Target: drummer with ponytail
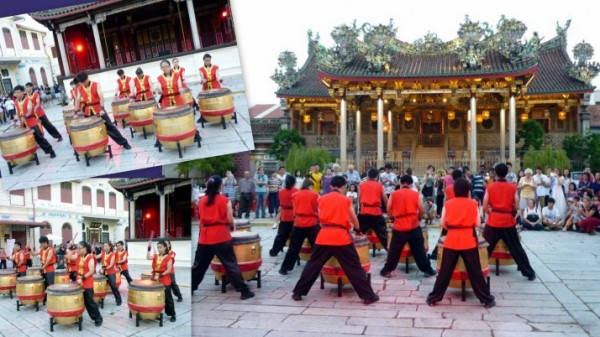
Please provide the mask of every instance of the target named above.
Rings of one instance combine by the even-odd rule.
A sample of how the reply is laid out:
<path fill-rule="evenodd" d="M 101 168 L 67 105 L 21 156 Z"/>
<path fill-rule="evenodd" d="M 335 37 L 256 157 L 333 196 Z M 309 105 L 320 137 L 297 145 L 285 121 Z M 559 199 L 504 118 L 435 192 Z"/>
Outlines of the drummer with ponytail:
<path fill-rule="evenodd" d="M 98 308 L 98 304 L 94 300 L 93 281 L 93 277 L 95 270 L 94 254 L 92 252 L 92 247 L 85 241 L 81 241 L 77 246 L 79 257 L 80 255 L 77 274 L 77 280 L 84 290 L 84 303 L 87 311 L 91 319 L 95 321 L 95 327 L 101 327 L 103 320 Z M 67 258 L 72 260 L 71 252 L 70 249 L 67 253 Z"/>
<path fill-rule="evenodd" d="M 164 295 L 165 293 L 165 311 L 166 315 L 171 317 L 170 319 L 171 323 L 176 321 L 176 316 L 173 297 L 172 294 L 172 282 L 171 275 L 173 272 L 173 261 L 172 257 L 169 253 L 169 247 L 165 240 L 160 239 L 157 244 L 158 252 L 153 254 L 151 251 L 151 242 L 148 242 L 148 247 L 147 260 L 152 260 L 152 274 L 155 281 L 159 282 L 165 286 Z"/>
<path fill-rule="evenodd" d="M 254 293 L 249 290 L 247 285 L 244 281 L 235 256 L 230 228 L 234 221 L 231 201 L 225 196 L 220 194 L 222 187 L 222 178 L 218 176 L 211 176 L 206 183 L 206 187 L 205 196 L 200 198 L 199 203 L 200 227 L 200 233 L 192 271 L 192 291 L 197 290 L 199 285 L 202 281 L 211 261 L 215 255 L 219 258 L 226 272 L 227 280 L 235 287 L 236 291 L 241 292 L 241 299 L 243 300 L 254 297 Z"/>

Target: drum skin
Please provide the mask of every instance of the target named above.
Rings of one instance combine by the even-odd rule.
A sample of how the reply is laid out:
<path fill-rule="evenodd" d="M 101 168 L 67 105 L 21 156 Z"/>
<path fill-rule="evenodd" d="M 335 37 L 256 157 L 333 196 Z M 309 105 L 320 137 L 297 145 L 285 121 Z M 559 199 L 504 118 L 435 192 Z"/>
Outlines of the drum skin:
<path fill-rule="evenodd" d="M 28 268 L 26 272 L 26 276 L 40 276 L 42 275 L 41 270 L 40 268 Z"/>
<path fill-rule="evenodd" d="M 0 134 L 0 149 L 3 158 L 14 166 L 20 164 L 28 162 L 34 159 L 35 153 L 38 147 L 33 134 L 33 130 L 26 128 L 15 128 Z"/>
<path fill-rule="evenodd" d="M 245 219 L 236 219 L 235 218 L 234 223 L 233 231 L 246 232 L 251 232 L 252 226 L 252 225 L 249 220 Z"/>
<path fill-rule="evenodd" d="M 260 237 L 258 234 L 251 232 L 231 232 L 232 238 L 233 246 L 239 268 L 242 273 L 244 280 L 250 280 L 255 278 L 258 270 L 262 264 L 261 251 Z M 222 276 L 226 273 L 221 263 L 216 256 L 211 262 L 211 269 L 214 271 L 216 280 L 222 280 Z"/>
<path fill-rule="evenodd" d="M 83 294 L 84 290 L 78 283 L 67 283 L 65 284 L 57 284 L 49 286 L 47 290 L 47 310 L 50 316 L 53 317 L 56 323 L 64 325 L 76 323 L 82 315 L 85 309 Z"/>
<path fill-rule="evenodd" d="M 66 284 L 71 282 L 69 273 L 65 270 L 67 269 L 57 269 L 59 270 L 55 270 L 55 274 L 54 280 L 55 284 Z"/>

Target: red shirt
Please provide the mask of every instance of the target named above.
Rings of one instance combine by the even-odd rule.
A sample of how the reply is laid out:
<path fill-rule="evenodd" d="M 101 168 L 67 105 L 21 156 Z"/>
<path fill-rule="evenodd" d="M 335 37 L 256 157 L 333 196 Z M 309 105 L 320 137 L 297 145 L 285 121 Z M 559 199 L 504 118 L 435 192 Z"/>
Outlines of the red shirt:
<path fill-rule="evenodd" d="M 130 84 L 131 78 L 127 76 L 126 76 L 124 80 L 123 80 L 119 77 L 117 80 L 117 85 L 119 89 L 119 98 L 125 98 L 129 96 L 131 90 L 130 89 Z"/>
<path fill-rule="evenodd" d="M 153 93 L 151 89 L 150 84 L 149 77 L 145 74 L 143 78 L 141 81 L 137 75 L 134 79 L 134 84 L 136 88 L 136 98 L 135 96 L 136 101 L 144 101 L 149 100 L 153 98 Z"/>
<path fill-rule="evenodd" d="M 517 223 L 513 214 L 515 195 L 517 190 L 516 186 L 503 180 L 500 180 L 490 185 L 487 185 L 486 192 L 489 196 L 488 200 L 492 210 L 487 220 L 487 224 L 493 227 L 497 227 L 506 228 L 514 226 Z"/>
<path fill-rule="evenodd" d="M 90 82 L 90 86 L 86 88 L 83 84 L 79 85 L 77 89 L 79 94 L 81 97 L 81 103 L 83 107 L 85 116 L 87 117 L 91 115 L 98 114 L 101 110 L 100 97 L 97 88 L 97 82 Z"/>
<path fill-rule="evenodd" d="M 177 68 L 173 67 L 173 71 L 177 73 L 180 76 L 182 83 L 183 88 L 187 88 L 188 87 L 186 83 L 185 82 L 184 77 L 185 69 L 186 68 L 182 67 Z"/>
<path fill-rule="evenodd" d="M 162 91 L 161 102 L 160 101 L 161 108 L 178 105 L 184 105 L 185 103 L 179 93 L 178 83 L 179 75 L 177 72 L 173 72 L 171 77 L 170 75 L 168 79 L 163 73 L 158 77 L 158 81 L 161 87 Z"/>
<path fill-rule="evenodd" d="M 454 188 L 453 184 L 449 185 L 445 188 L 445 202 L 446 202 L 454 198 L 455 197 Z"/>
<path fill-rule="evenodd" d="M 29 248 L 30 249 L 26 249 L 24 253 L 25 257 L 26 261 L 27 260 L 31 259 L 31 249 Z"/>
<path fill-rule="evenodd" d="M 468 198 L 458 197 L 449 201 L 444 204 L 444 222 L 448 231 L 443 247 L 458 250 L 465 250 L 477 247 L 477 240 L 474 234 L 473 228 L 477 225 L 477 221 L 479 217 L 477 201 Z"/>
<path fill-rule="evenodd" d="M 206 205 L 208 201 L 208 197 L 201 197 L 199 201 L 200 229 L 199 244 L 216 244 L 229 241 L 232 239 L 229 228 L 229 225 L 227 217 L 227 204 L 230 202 L 228 198 L 220 194 L 215 196 L 213 203 L 210 206 Z"/>
<path fill-rule="evenodd" d="M 338 246 L 352 244 L 352 238 L 349 231 L 352 228 L 349 220 L 349 208 L 352 204 L 352 200 L 334 191 L 323 196 L 318 199 L 319 215 L 319 219 L 322 227 L 316 239 L 315 243 L 321 245 Z"/>
<path fill-rule="evenodd" d="M 49 247 L 46 249 L 40 249 L 41 262 L 43 266 L 46 263 L 47 259 L 48 252 L 52 252 L 52 256 L 49 263 L 43 272 L 47 273 L 55 271 L 56 255 L 53 249 L 54 248 Z"/>
<path fill-rule="evenodd" d="M 394 222 L 393 229 L 399 231 L 409 231 L 419 227 L 419 202 L 420 198 L 419 193 L 409 188 L 403 188 L 396 190 L 390 195 L 392 205 L 391 210 L 391 214 L 394 218 Z"/>
<path fill-rule="evenodd" d="M 115 262 L 115 256 L 114 252 L 109 252 L 111 253 L 107 254 L 104 252 L 102 252 L 101 260 L 102 262 L 102 267 L 106 267 L 112 264 L 112 267 L 108 268 L 105 269 L 105 275 L 111 275 L 116 273 Z"/>
<path fill-rule="evenodd" d="M 38 92 L 34 92 L 30 95 L 28 95 L 32 103 L 32 107 L 34 110 L 35 115 L 36 113 L 37 118 L 39 118 L 45 115 L 45 112 L 41 104 L 41 100 L 40 96 Z M 35 110 L 35 106 L 38 105 L 39 103 L 39 108 Z"/>
<path fill-rule="evenodd" d="M 208 68 L 204 66 L 199 69 L 200 72 L 205 81 L 203 84 L 202 90 L 216 89 L 221 88 L 221 86 L 218 79 L 217 78 L 217 72 L 219 68 L 219 67 L 215 65 L 212 65 Z"/>
<path fill-rule="evenodd" d="M 172 257 L 168 254 L 160 257 L 155 253 L 152 264 L 152 269 L 154 273 L 160 274 L 164 273 L 167 269 L 169 260 L 170 262 Z M 169 273 L 168 275 L 164 276 L 159 275 L 159 282 L 166 286 L 171 285 L 171 278 Z"/>
<path fill-rule="evenodd" d="M 279 191 L 279 198 L 281 210 L 281 215 L 280 220 L 286 222 L 294 222 L 294 210 L 292 196 L 299 190 L 293 186 L 291 189 L 284 188 Z"/>
<path fill-rule="evenodd" d="M 120 268 L 121 272 L 122 271 L 128 270 L 128 254 L 127 250 L 123 249 L 123 251 L 121 251 L 117 250 L 116 255 L 117 263 Z M 119 261 L 123 260 L 124 258 L 124 262 L 119 264 Z"/>
<path fill-rule="evenodd" d="M 174 268 L 176 253 L 172 250 L 170 250 L 169 253 L 170 259 L 171 257 L 172 265 L 172 273 L 175 273 L 175 266 Z"/>
<path fill-rule="evenodd" d="M 15 106 L 17 114 L 20 117 L 24 117 L 28 114 L 27 108 L 30 103 L 33 110 L 33 105 L 30 100 L 26 95 L 25 98 L 21 100 L 15 100 Z M 30 128 L 32 128 L 38 125 L 38 121 L 35 115 L 36 114 L 31 113 L 30 117 L 26 117 L 26 125 Z"/>
<path fill-rule="evenodd" d="M 89 268 L 89 264 L 90 260 L 93 260 L 93 255 L 91 254 L 87 254 L 83 257 L 85 258 L 80 258 L 80 260 L 78 270 L 78 279 L 82 279 L 82 277 L 90 272 Z M 82 287 L 85 289 L 93 289 L 93 275 L 91 275 L 82 281 Z"/>
<path fill-rule="evenodd" d="M 77 250 L 78 249 L 72 249 L 71 252 L 71 256 L 75 256 L 75 260 L 70 260 L 67 265 L 67 270 L 68 268 L 69 272 L 77 272 L 79 267 L 79 265 L 81 258 L 78 253 Z"/>
<path fill-rule="evenodd" d="M 294 226 L 299 227 L 311 227 L 317 225 L 319 220 L 318 215 L 318 194 L 309 189 L 304 189 L 297 192 L 292 195 L 292 200 L 294 211 L 295 218 L 294 222 Z"/>
<path fill-rule="evenodd" d="M 382 215 L 381 202 L 382 197 L 383 185 L 375 181 L 371 180 L 367 180 L 359 185 L 359 192 L 360 214 L 377 216 Z"/>
<path fill-rule="evenodd" d="M 5 260 L 7 259 L 7 255 L 6 252 L 0 252 L 0 260 Z"/>
<path fill-rule="evenodd" d="M 12 254 L 13 261 L 16 267 L 18 272 L 24 272 L 27 270 L 27 266 L 26 262 L 25 255 L 23 251 L 19 251 Z M 21 264 L 20 266 L 18 265 Z"/>

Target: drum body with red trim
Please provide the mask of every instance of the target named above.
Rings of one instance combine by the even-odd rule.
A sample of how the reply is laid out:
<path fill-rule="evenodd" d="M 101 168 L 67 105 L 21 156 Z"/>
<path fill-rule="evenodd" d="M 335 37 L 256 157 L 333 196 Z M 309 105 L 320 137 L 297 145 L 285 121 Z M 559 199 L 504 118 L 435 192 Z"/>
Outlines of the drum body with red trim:
<path fill-rule="evenodd" d="M 63 118 L 65 126 L 66 126 L 67 132 L 69 132 L 70 125 L 74 118 L 77 112 L 77 109 L 73 107 L 68 107 L 63 110 Z"/>
<path fill-rule="evenodd" d="M 53 317 L 56 323 L 65 325 L 76 323 L 82 315 L 85 309 L 84 304 L 84 298 L 83 294 L 84 290 L 78 283 L 67 283 L 65 284 L 55 284 L 48 287 L 47 291 L 47 310 L 50 316 Z"/>
<path fill-rule="evenodd" d="M 232 238 L 233 246 L 239 268 L 242 273 L 244 280 L 250 280 L 255 278 L 258 270 L 262 264 L 260 237 L 258 234 L 251 232 L 231 232 Z M 217 280 L 222 280 L 222 276 L 226 273 L 219 259 L 216 256 L 211 262 L 211 268 L 214 272 Z"/>
<path fill-rule="evenodd" d="M 14 292 L 16 289 L 16 285 L 17 273 L 16 269 L 7 269 L 3 270 L 0 270 L 0 294 L 9 294 L 10 292 Z"/>
<path fill-rule="evenodd" d="M 233 113 L 235 109 L 232 94 L 230 90 L 226 88 L 221 88 L 219 89 L 213 89 L 201 91 L 197 97 L 198 99 L 199 109 L 202 116 L 206 121 L 216 123 L 221 122 L 222 116 L 225 120 L 229 120 L 233 117 Z"/>
<path fill-rule="evenodd" d="M 69 273 L 65 270 L 67 269 L 56 269 L 54 273 L 54 283 L 57 284 L 66 284 L 71 282 Z"/>
<path fill-rule="evenodd" d="M 36 302 L 42 302 L 45 296 L 45 291 L 44 278 L 41 276 L 23 276 L 17 278 L 16 283 L 16 292 L 18 300 L 24 305 L 35 305 Z"/>
<path fill-rule="evenodd" d="M 305 261 L 309 261 L 312 255 L 312 247 L 309 242 L 308 239 L 305 239 L 300 249 L 299 256 L 301 260 Z"/>
<path fill-rule="evenodd" d="M 141 276 L 141 280 L 151 280 L 153 279 L 153 275 L 152 271 L 144 271 L 146 272 L 142 272 L 140 278 Z"/>
<path fill-rule="evenodd" d="M 407 259 L 409 264 L 414 264 L 415 262 L 412 252 L 408 243 L 406 243 L 403 248 L 401 252 L 401 255 L 398 263 L 405 264 Z M 424 240 L 424 246 L 426 253 L 429 249 L 428 234 L 428 229 L 425 227 L 421 227 Z M 393 231 L 389 231 L 391 232 L 388 232 L 388 248 L 391 243 L 392 238 L 393 234 Z"/>
<path fill-rule="evenodd" d="M 116 121 L 123 121 L 123 120 L 127 123 L 129 123 L 130 116 L 129 111 L 130 99 L 128 98 L 118 98 L 113 100 L 111 104 L 113 116 Z"/>
<path fill-rule="evenodd" d="M 234 222 L 234 226 L 233 231 L 238 232 L 251 232 L 252 225 L 248 219 L 235 219 Z"/>
<path fill-rule="evenodd" d="M 33 130 L 26 128 L 15 128 L 1 134 L 0 137 L 0 150 L 4 159 L 14 165 L 16 165 L 28 162 L 32 160 L 38 147 L 33 134 Z"/>
<path fill-rule="evenodd" d="M 93 116 L 91 117 L 75 119 L 70 126 L 70 133 L 73 147 L 80 156 L 84 156 L 86 154 L 90 157 L 98 156 L 104 154 L 106 150 L 108 142 L 108 136 L 105 123 L 103 119 L 97 116 Z"/>
<path fill-rule="evenodd" d="M 504 266 L 517 264 L 516 263 L 504 241 L 501 238 L 497 243 L 494 249 L 489 258 L 489 263 L 492 265 L 496 265 L 496 260 L 498 260 L 498 265 Z M 520 232 L 519 233 L 519 239 L 521 239 Z"/>
<path fill-rule="evenodd" d="M 325 264 L 322 269 L 321 272 L 325 282 L 338 285 L 338 279 L 341 278 L 342 285 L 346 285 L 350 283 L 346 275 L 338 261 L 335 257 L 331 257 Z M 354 244 L 360 260 L 361 265 L 366 272 L 370 271 L 369 241 L 366 236 L 364 236 L 354 237 Z"/>
<path fill-rule="evenodd" d="M 27 268 L 26 275 L 27 276 L 40 276 L 42 275 L 41 270 L 40 268 L 35 268 L 31 267 L 33 268 Z"/>
<path fill-rule="evenodd" d="M 180 94 L 184 101 L 186 105 L 188 105 L 191 107 L 193 107 L 193 96 L 190 88 L 183 88 L 180 93 Z"/>
<path fill-rule="evenodd" d="M 157 138 L 165 148 L 176 149 L 177 147 L 177 142 L 179 142 L 181 148 L 189 146 L 193 144 L 197 131 L 194 116 L 193 107 L 179 105 L 158 109 L 153 115 L 154 121 L 155 133 Z"/>
<path fill-rule="evenodd" d="M 460 289 L 462 288 L 462 282 L 464 279 L 467 288 L 471 288 L 471 284 L 469 278 L 463 259 L 460 256 L 453 272 L 449 286 L 450 287 Z M 478 247 L 480 264 L 483 276 L 486 277 L 489 275 L 489 266 L 487 249 L 489 245 L 482 237 L 478 237 Z M 446 238 L 445 236 L 441 237 L 437 245 L 438 253 L 437 263 L 436 268 L 438 273 L 439 273 L 443 257 L 443 244 Z"/>
<path fill-rule="evenodd" d="M 130 118 L 128 123 L 133 127 L 135 131 L 140 132 L 144 129 L 148 133 L 154 132 L 153 115 L 157 108 L 156 101 L 152 100 L 147 101 L 133 102 L 128 106 Z"/>
<path fill-rule="evenodd" d="M 151 320 L 159 318 L 160 314 L 165 309 L 165 286 L 158 282 L 150 280 L 133 280 L 128 286 L 128 305 L 133 316 L 139 314 L 141 319 L 146 319 Z"/>
<path fill-rule="evenodd" d="M 106 296 L 108 293 L 108 278 L 104 275 L 99 274 L 95 274 L 93 275 L 94 283 L 93 281 L 94 300 L 98 303 L 102 302 L 102 301 Z"/>

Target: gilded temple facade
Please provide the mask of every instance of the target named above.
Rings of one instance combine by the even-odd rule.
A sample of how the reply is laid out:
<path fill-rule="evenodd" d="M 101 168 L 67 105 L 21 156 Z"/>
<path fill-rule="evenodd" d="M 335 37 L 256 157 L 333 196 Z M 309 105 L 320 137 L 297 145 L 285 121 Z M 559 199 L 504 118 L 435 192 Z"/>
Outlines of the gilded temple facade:
<path fill-rule="evenodd" d="M 331 34 L 336 46 L 329 48 L 320 45 L 318 36 L 309 31 L 308 59 L 300 69 L 296 68 L 296 55 L 287 51 L 280 54 L 279 66 L 272 78 L 279 86 L 277 93 L 290 119 L 291 126 L 307 139 L 307 145 L 329 149 L 342 165 L 353 163 L 359 167 L 374 166 L 381 167 L 386 161 L 421 169 L 430 163 L 437 166 L 490 164 L 507 160 L 518 165 L 516 134 L 523 122 L 533 119 L 541 123 L 546 132 L 546 142 L 560 147 L 565 136 L 589 129 L 589 116 L 583 103 L 585 95 L 594 91 L 591 81 L 600 70 L 600 64 L 590 61 L 594 50 L 585 42 L 577 44 L 573 50 L 575 61 L 571 61 L 566 49 L 569 21 L 563 26 L 557 24 L 556 37 L 543 42 L 535 32 L 527 39 L 523 38 L 528 27 L 520 21 L 502 16 L 494 29 L 487 23 L 476 22 L 466 17 L 460 28 L 456 39 L 445 42 L 432 33 L 411 43 L 399 40 L 392 21 L 387 25 L 340 25 Z"/>

